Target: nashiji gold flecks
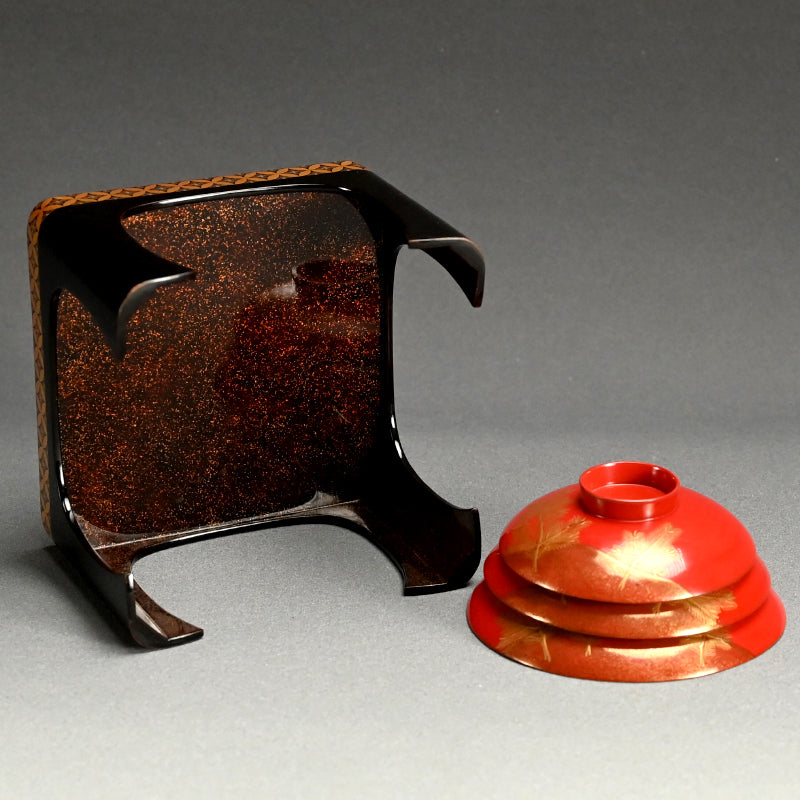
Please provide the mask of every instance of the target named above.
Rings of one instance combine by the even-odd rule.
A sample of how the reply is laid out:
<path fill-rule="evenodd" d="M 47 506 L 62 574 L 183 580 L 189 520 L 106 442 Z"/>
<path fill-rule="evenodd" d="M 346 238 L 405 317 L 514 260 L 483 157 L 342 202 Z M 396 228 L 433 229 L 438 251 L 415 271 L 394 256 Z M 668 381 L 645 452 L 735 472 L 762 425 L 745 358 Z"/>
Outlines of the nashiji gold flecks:
<path fill-rule="evenodd" d="M 42 223 L 49 214 L 64 206 L 77 205 L 131 197 L 144 197 L 195 190 L 273 181 L 284 179 L 367 169 L 355 161 L 340 161 L 335 162 L 322 162 L 304 166 L 220 176 L 212 178 L 190 180 L 50 197 L 37 204 L 30 215 L 27 228 L 29 267 L 33 321 L 36 401 L 37 415 L 41 515 L 44 528 L 52 535 L 50 523 L 50 467 L 48 455 L 48 442 L 43 332 L 41 323 L 43 310 L 40 286 L 40 270 L 38 252 L 38 238 Z"/>

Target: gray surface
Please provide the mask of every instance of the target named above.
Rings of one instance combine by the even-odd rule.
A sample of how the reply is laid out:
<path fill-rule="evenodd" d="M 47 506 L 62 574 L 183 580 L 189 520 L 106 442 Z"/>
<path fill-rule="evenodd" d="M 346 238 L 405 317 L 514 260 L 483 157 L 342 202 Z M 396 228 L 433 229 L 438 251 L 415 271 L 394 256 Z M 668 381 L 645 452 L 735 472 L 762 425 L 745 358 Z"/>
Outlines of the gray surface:
<path fill-rule="evenodd" d="M 796 797 L 800 793 L 797 660 L 800 295 L 798 201 L 800 98 L 800 13 L 793 3 L 330 3 L 6 3 L 0 26 L 0 139 L 5 187 L 0 227 L 2 255 L 2 536 L 0 540 L 0 773 L 4 797 L 355 797 Z M 780 645 L 746 666 L 710 678 L 660 685 L 615 685 L 572 680 L 527 670 L 484 649 L 463 620 L 469 589 L 432 597 L 402 598 L 397 573 L 381 555 L 353 533 L 324 526 L 255 533 L 175 550 L 141 562 L 136 576 L 160 603 L 207 630 L 200 643 L 149 654 L 124 647 L 50 554 L 38 515 L 32 355 L 24 235 L 28 210 L 48 195 L 339 159 L 360 160 L 481 243 L 489 268 L 484 309 L 472 311 L 444 272 L 421 254 L 403 255 L 396 304 L 397 386 L 401 432 L 411 459 L 423 477 L 452 502 L 481 507 L 486 550 L 495 543 L 506 521 L 531 498 L 575 480 L 585 466 L 615 458 L 653 459 L 731 509 L 750 528 L 790 616 Z"/>

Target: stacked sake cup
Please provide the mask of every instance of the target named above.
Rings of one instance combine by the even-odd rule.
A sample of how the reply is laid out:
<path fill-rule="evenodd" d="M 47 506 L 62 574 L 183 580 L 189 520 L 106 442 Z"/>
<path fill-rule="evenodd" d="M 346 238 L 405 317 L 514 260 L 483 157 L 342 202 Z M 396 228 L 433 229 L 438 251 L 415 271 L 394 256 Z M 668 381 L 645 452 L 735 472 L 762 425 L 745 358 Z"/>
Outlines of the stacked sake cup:
<path fill-rule="evenodd" d="M 469 603 L 468 619 L 473 632 L 490 648 L 512 659 L 541 670 L 575 677 L 611 681 L 665 681 L 701 676 L 737 666 L 764 652 L 780 638 L 785 626 L 785 612 L 747 530 L 731 513 L 705 496 L 681 486 L 676 474 L 659 466 L 638 462 L 611 462 L 585 471 L 577 484 L 553 492 L 528 505 L 507 526 L 496 549 L 489 554 L 484 565 L 484 580 L 476 588 Z"/>

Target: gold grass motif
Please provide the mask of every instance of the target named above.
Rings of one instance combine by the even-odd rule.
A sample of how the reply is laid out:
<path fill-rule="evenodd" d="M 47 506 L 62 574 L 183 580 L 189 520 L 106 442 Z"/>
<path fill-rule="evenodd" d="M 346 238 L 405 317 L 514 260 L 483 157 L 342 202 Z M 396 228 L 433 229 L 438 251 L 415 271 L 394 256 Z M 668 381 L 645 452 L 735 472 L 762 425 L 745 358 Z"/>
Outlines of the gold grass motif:
<path fill-rule="evenodd" d="M 529 520 L 538 519 L 538 535 L 532 552 L 526 540 L 519 548 L 512 546 L 510 550 L 518 552 L 530 558 L 533 572 L 537 572 L 539 559 L 546 554 L 578 543 L 581 530 L 590 524 L 590 520 L 580 515 L 576 515 L 565 521 L 560 519 L 566 512 L 570 504 L 569 494 L 559 493 L 556 496 L 533 504 L 530 511 L 520 523 L 516 530 L 522 531 Z"/>
<path fill-rule="evenodd" d="M 706 667 L 706 655 L 713 657 L 717 650 L 730 650 L 733 644 L 731 635 L 728 629 L 725 627 L 688 637 L 682 640 L 682 643 L 689 644 L 693 644 L 697 646 L 700 663 L 701 667 Z"/>
<path fill-rule="evenodd" d="M 608 573 L 620 578 L 619 588 L 623 590 L 629 580 L 668 580 L 685 569 L 685 563 L 681 551 L 672 544 L 682 531 L 668 522 L 649 533 L 637 531 L 624 531 L 622 542 L 614 546 L 608 551 L 598 551 L 598 561 Z"/>
<path fill-rule="evenodd" d="M 737 603 L 735 597 L 730 589 L 724 589 L 704 595 L 687 598 L 677 602 L 681 605 L 686 607 L 695 619 L 710 628 L 716 628 L 719 623 L 719 617 L 723 611 L 733 610 L 737 608 Z"/>
<path fill-rule="evenodd" d="M 497 647 L 499 652 L 515 657 L 515 651 L 525 650 L 532 645 L 539 645 L 542 650 L 542 654 L 545 661 L 550 662 L 551 658 L 547 642 L 548 632 L 544 626 L 537 624 L 528 625 L 506 620 L 503 624 L 503 632 Z"/>

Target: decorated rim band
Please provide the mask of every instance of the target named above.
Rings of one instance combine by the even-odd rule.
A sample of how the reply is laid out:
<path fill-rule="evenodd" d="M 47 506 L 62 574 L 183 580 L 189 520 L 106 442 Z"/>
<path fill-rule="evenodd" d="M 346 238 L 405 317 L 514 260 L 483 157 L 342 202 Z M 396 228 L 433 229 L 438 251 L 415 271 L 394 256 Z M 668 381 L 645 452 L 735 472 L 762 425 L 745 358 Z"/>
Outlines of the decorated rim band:
<path fill-rule="evenodd" d="M 770 589 L 770 575 L 760 558 L 745 576 L 729 587 L 703 595 L 668 602 L 643 604 L 611 603 L 579 599 L 553 592 L 523 580 L 505 565 L 499 552 L 496 548 L 489 554 L 484 565 L 484 573 L 487 587 L 501 603 L 531 619 L 577 633 L 618 638 L 646 639 L 692 635 L 734 623 L 756 611 L 766 599 Z"/>
<path fill-rule="evenodd" d="M 685 679 L 711 674 L 743 664 L 767 650 L 781 637 L 786 621 L 783 605 L 775 593 L 770 591 L 765 602 L 752 614 L 736 623 L 696 635 L 658 639 L 627 639 L 599 637 L 575 633 L 531 620 L 507 607 L 495 598 L 484 581 L 477 586 L 468 605 L 468 621 L 475 635 L 491 649 L 517 662 L 544 671 L 572 677 L 605 681 L 648 682 Z"/>

